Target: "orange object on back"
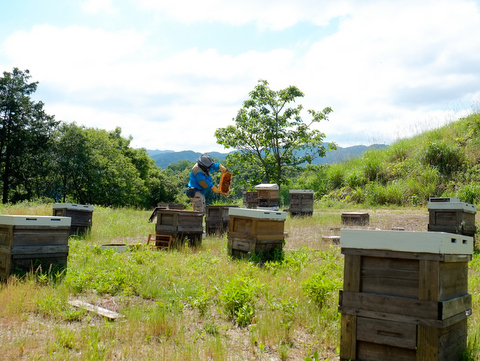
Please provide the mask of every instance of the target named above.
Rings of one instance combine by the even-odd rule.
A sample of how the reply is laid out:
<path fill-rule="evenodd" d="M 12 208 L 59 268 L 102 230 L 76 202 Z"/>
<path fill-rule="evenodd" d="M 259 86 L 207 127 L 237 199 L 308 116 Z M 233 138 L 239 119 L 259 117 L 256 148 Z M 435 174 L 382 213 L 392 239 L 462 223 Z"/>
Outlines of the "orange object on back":
<path fill-rule="evenodd" d="M 232 173 L 227 172 L 223 172 L 225 173 L 222 173 L 219 185 L 219 189 L 221 193 L 227 194 L 229 193 L 230 185 L 232 177 Z"/>

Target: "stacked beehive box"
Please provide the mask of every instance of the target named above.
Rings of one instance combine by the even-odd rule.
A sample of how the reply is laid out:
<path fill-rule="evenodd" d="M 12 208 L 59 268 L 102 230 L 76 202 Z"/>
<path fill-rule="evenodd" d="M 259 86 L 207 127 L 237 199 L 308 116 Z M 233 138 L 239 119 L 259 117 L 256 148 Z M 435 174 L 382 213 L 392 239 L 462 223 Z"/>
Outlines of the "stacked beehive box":
<path fill-rule="evenodd" d="M 229 213 L 230 220 L 228 230 L 228 251 L 229 255 L 241 257 L 250 254 L 263 252 L 264 253 L 274 252 L 275 250 L 282 251 L 284 240 L 284 225 L 286 217 L 286 213 L 258 209 L 230 208 Z"/>
<path fill-rule="evenodd" d="M 253 209 L 257 208 L 258 204 L 258 195 L 257 191 L 247 191 L 243 192 L 243 203 L 246 208 L 250 208 Z"/>
<path fill-rule="evenodd" d="M 341 360 L 382 361 L 386 360 L 445 361 L 461 360 L 462 354 L 466 346 L 467 334 L 467 317 L 470 313 L 472 300 L 468 290 L 468 263 L 473 252 L 473 237 L 440 232 L 381 231 L 342 229 L 340 242 L 344 256 L 344 284 L 339 296 L 339 309 L 341 313 Z"/>
<path fill-rule="evenodd" d="M 207 206 L 206 209 L 206 218 L 205 216 L 206 232 L 208 234 L 221 234 L 225 233 L 228 229 L 229 219 L 230 221 L 229 212 L 229 208 L 238 208 L 238 206 L 224 206 L 218 205 L 220 206 Z"/>
<path fill-rule="evenodd" d="M 18 273 L 20 274 L 31 271 L 37 271 L 40 267 L 43 272 L 53 269 L 61 269 L 66 267 L 69 248 L 68 241 L 71 223 L 71 218 L 67 217 L 33 216 L 13 215 L 2 215 L 0 218 L 0 278 L 6 278 L 13 273 Z"/>
<path fill-rule="evenodd" d="M 473 237 L 476 232 L 475 218 L 476 210 L 476 206 L 462 202 L 457 198 L 430 198 L 428 203 L 429 219 L 428 230 L 436 232 L 446 232 L 467 235 Z"/>
<path fill-rule="evenodd" d="M 314 194 L 314 190 L 290 190 L 289 195 L 290 199 L 289 212 L 291 216 L 312 216 L 313 214 Z"/>
<path fill-rule="evenodd" d="M 279 188 L 277 184 L 260 184 L 255 186 L 258 196 L 258 207 L 265 208 L 270 208 L 273 210 L 278 210 L 279 202 Z"/>
<path fill-rule="evenodd" d="M 162 209 L 156 208 L 156 234 L 172 236 L 174 240 L 173 245 L 179 245 L 187 238 L 191 246 L 196 246 L 201 244 L 203 233 L 203 218 L 204 214 L 199 212 L 182 210 Z"/>
<path fill-rule="evenodd" d="M 71 223 L 70 234 L 82 234 L 90 230 L 92 226 L 92 220 L 94 207 L 91 205 L 76 204 L 68 203 L 57 203 L 53 205 L 53 216 L 62 217 L 71 217 Z"/>

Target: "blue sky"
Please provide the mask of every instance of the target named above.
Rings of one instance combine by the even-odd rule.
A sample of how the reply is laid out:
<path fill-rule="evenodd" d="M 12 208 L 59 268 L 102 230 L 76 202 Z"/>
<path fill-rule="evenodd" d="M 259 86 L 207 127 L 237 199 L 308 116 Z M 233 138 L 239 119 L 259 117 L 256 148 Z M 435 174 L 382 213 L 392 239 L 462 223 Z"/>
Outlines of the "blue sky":
<path fill-rule="evenodd" d="M 297 101 L 307 109 L 334 108 L 329 120 L 316 126 L 326 134 L 326 140 L 345 146 L 357 144 L 388 143 L 440 126 L 480 108 L 480 2 L 463 0 L 398 0 L 381 1 L 371 0 L 224 1 L 214 0 L 176 2 L 157 0 L 17 0 L 0 3 L 0 72 L 12 71 L 13 67 L 30 70 L 33 81 L 40 82 L 34 99 L 44 101 L 46 110 L 58 120 L 110 130 L 120 126 L 125 137 L 133 136 L 132 146 L 163 150 L 226 151 L 215 142 L 215 129 L 229 125 L 259 79 L 266 79 L 275 91 L 294 84 L 306 95 Z M 304 121 L 310 118 L 305 111 Z"/>

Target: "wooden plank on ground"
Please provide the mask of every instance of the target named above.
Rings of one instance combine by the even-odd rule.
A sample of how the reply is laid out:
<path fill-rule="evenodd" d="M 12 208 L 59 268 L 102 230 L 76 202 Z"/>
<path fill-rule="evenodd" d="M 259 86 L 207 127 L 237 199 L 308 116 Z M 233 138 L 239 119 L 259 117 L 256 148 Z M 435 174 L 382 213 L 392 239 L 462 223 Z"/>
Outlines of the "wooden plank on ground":
<path fill-rule="evenodd" d="M 67 302 L 71 305 L 78 308 L 82 308 L 87 310 L 91 312 L 94 312 L 102 316 L 113 320 L 120 317 L 124 317 L 123 316 L 116 312 L 97 306 L 94 305 L 80 300 L 74 300 Z"/>

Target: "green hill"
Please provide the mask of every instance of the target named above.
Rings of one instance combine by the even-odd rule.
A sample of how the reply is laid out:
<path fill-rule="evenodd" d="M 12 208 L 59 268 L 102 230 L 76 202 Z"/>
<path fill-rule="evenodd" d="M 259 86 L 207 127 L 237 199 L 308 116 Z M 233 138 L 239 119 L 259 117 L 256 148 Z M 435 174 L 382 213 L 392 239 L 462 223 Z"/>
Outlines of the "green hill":
<path fill-rule="evenodd" d="M 478 112 L 436 129 L 418 135 L 411 138 L 399 140 L 385 149 L 367 151 L 359 157 L 351 158 L 342 163 L 334 164 L 322 169 L 311 169 L 296 182 L 316 190 L 317 196 L 329 201 L 338 201 L 371 205 L 421 205 L 426 203 L 430 197 L 457 197 L 465 202 L 476 204 L 480 199 L 480 117 Z"/>

